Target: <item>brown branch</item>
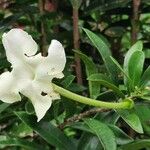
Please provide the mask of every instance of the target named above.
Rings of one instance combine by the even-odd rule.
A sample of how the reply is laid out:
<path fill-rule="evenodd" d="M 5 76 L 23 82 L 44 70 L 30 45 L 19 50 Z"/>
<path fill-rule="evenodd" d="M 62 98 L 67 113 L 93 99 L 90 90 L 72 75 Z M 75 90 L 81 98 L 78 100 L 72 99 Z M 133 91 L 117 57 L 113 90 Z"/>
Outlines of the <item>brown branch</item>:
<path fill-rule="evenodd" d="M 140 16 L 139 9 L 141 2 L 141 0 L 132 0 L 133 4 L 133 11 L 131 23 L 132 24 L 131 39 L 132 44 L 133 44 L 137 41 L 139 30 L 139 18 Z"/>
<path fill-rule="evenodd" d="M 73 35 L 74 45 L 74 49 L 79 50 L 80 46 L 79 40 L 80 38 L 78 25 L 79 19 L 79 15 L 78 8 L 73 7 Z M 82 80 L 82 73 L 80 59 L 75 53 L 75 61 L 76 65 L 75 69 L 77 77 L 77 83 L 82 85 L 83 81 Z"/>
<path fill-rule="evenodd" d="M 62 129 L 66 126 L 74 122 L 77 122 L 82 119 L 88 116 L 98 113 L 107 112 L 111 110 L 109 109 L 99 108 L 95 108 L 90 110 L 89 110 L 79 114 L 72 116 L 74 117 L 69 118 L 63 122 L 63 123 L 58 126 L 61 130 Z"/>
<path fill-rule="evenodd" d="M 14 0 L 0 0 L 0 9 L 4 9 L 8 7 L 10 4 L 14 3 Z"/>
<path fill-rule="evenodd" d="M 46 34 L 44 26 L 44 23 L 41 19 L 41 52 L 43 56 L 46 56 L 47 55 L 47 51 L 45 47 L 47 43 L 46 38 Z M 44 7 L 45 1 L 43 0 L 39 0 L 38 2 L 39 6 L 40 16 L 43 17 L 44 13 Z"/>

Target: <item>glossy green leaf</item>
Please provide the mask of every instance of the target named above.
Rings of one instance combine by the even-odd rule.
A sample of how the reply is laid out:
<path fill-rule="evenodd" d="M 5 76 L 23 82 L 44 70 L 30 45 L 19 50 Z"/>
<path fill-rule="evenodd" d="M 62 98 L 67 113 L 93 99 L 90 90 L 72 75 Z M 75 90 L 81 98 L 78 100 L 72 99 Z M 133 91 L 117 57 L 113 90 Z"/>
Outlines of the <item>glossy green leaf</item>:
<path fill-rule="evenodd" d="M 144 62 L 145 58 L 144 52 L 142 51 L 135 51 L 131 56 L 129 61 L 128 64 L 128 75 L 131 79 L 133 83 L 134 86 L 137 86 L 140 81 L 141 76 L 143 69 Z"/>
<path fill-rule="evenodd" d="M 33 142 L 33 141 L 31 142 L 24 139 L 16 138 L 9 137 L 7 136 L 2 136 L 1 134 L 0 139 L 0 149 L 4 149 L 4 148 L 9 146 L 10 147 L 14 146 L 18 146 L 28 150 L 36 150 L 40 149 L 47 150 L 43 147 L 45 146 L 38 145 L 38 144 Z"/>
<path fill-rule="evenodd" d="M 29 101 L 27 101 L 25 105 L 25 109 L 28 114 L 34 114 L 35 113 L 34 108 L 31 102 Z"/>
<path fill-rule="evenodd" d="M 123 69 L 124 69 L 125 72 L 128 76 L 129 72 L 128 74 L 128 68 L 129 62 L 133 53 L 137 51 L 142 51 L 143 47 L 143 45 L 141 41 L 139 41 L 135 43 L 128 51 L 125 56 Z M 126 76 L 124 76 L 124 82 L 127 86 L 128 85 L 128 81 L 129 82 Z"/>
<path fill-rule="evenodd" d="M 92 74 L 92 75 L 88 77 L 88 81 L 89 80 L 93 82 L 97 82 L 101 84 L 99 85 L 102 85 L 106 87 L 107 87 L 112 90 L 119 96 L 123 98 L 125 97 L 123 93 L 120 91 L 118 87 L 114 85 L 108 77 L 104 75 L 99 73 L 100 74 Z"/>
<path fill-rule="evenodd" d="M 109 126 L 112 130 L 114 133 L 116 138 L 117 144 L 122 145 L 129 143 L 133 141 L 134 140 L 130 137 L 124 132 L 119 128 L 117 126 L 113 125 L 110 124 Z"/>
<path fill-rule="evenodd" d="M 107 36 L 114 37 L 122 37 L 125 32 L 125 29 L 123 27 L 119 26 L 114 26 L 116 27 L 111 27 L 107 29 L 106 29 L 105 33 Z"/>
<path fill-rule="evenodd" d="M 137 140 L 131 143 L 121 146 L 121 149 L 124 150 L 140 150 L 144 148 L 150 147 L 150 140 L 149 139 L 145 139 L 143 140 Z"/>
<path fill-rule="evenodd" d="M 88 78 L 89 76 L 98 72 L 96 65 L 94 63 L 89 57 L 82 53 L 78 51 L 75 51 L 76 54 L 81 58 L 84 63 L 86 67 L 86 72 Z M 90 97 L 95 99 L 99 93 L 100 91 L 100 85 L 98 83 L 94 83 L 90 81 L 89 82 L 89 87 Z"/>
<path fill-rule="evenodd" d="M 61 83 L 65 89 L 66 88 L 69 87 L 71 83 L 72 83 L 75 78 L 75 76 L 73 75 L 68 75 Z"/>
<path fill-rule="evenodd" d="M 85 119 L 84 121 L 89 127 L 93 132 L 96 136 L 97 134 L 97 136 L 102 144 L 103 148 L 106 150 L 116 150 L 116 141 L 115 136 L 111 129 L 105 124 L 97 120 L 93 119 Z"/>
<path fill-rule="evenodd" d="M 36 117 L 32 115 L 28 115 L 24 112 L 15 112 L 15 113 L 19 118 L 20 119 L 25 123 L 38 134 L 46 141 L 50 144 L 63 150 L 76 150 L 76 147 L 72 141 L 66 136 L 57 128 L 55 126 L 48 122 L 44 122 L 40 121 L 38 124 L 37 121 Z"/>
<path fill-rule="evenodd" d="M 139 133 L 143 133 L 143 130 L 140 119 L 139 118 L 133 110 L 121 110 L 116 112 L 118 112 L 118 113 L 127 124 L 134 130 Z"/>
<path fill-rule="evenodd" d="M 92 134 L 88 133 L 83 133 L 83 134 L 80 139 L 79 142 L 78 146 L 78 150 L 98 150 L 103 149 L 101 144 L 98 138 Z"/>
<path fill-rule="evenodd" d="M 93 130 L 90 129 L 88 125 L 83 122 L 76 122 L 72 124 L 71 123 L 70 127 L 76 129 L 80 130 L 94 134 Z"/>
<path fill-rule="evenodd" d="M 127 79 L 131 86 L 132 84 L 132 80 L 131 79 L 125 71 L 121 66 L 114 58 L 110 56 L 110 57 L 112 60 L 112 61 L 118 68 L 124 75 Z"/>
<path fill-rule="evenodd" d="M 131 0 L 114 0 L 108 1 L 110 0 L 106 1 L 102 0 L 98 0 L 96 1 L 92 1 L 90 6 L 89 4 L 89 7 L 86 8 L 86 13 L 90 14 L 94 11 L 98 11 L 103 12 L 114 9 L 125 7 Z"/>
<path fill-rule="evenodd" d="M 147 105 L 136 105 L 135 108 L 136 112 L 138 115 L 141 121 L 144 131 L 144 133 L 148 134 L 149 136 L 150 134 L 150 127 L 149 123 L 150 115 L 150 107 Z"/>
<path fill-rule="evenodd" d="M 0 113 L 1 113 L 7 108 L 11 105 L 7 103 L 4 103 L 0 105 Z"/>
<path fill-rule="evenodd" d="M 87 29 L 83 28 L 85 29 L 83 29 L 91 41 L 94 46 L 95 46 L 102 57 L 102 58 L 107 69 L 110 75 L 112 80 L 116 83 L 117 81 L 118 74 L 118 70 L 116 66 L 116 65 L 113 64 L 111 58 L 110 60 L 111 52 L 109 48 L 101 38 L 92 32 Z"/>
<path fill-rule="evenodd" d="M 150 65 L 145 71 L 142 76 L 140 82 L 139 86 L 142 88 L 147 85 L 148 82 L 150 82 Z"/>
<path fill-rule="evenodd" d="M 26 123 L 21 122 L 20 124 L 16 124 L 14 125 L 12 130 L 11 131 L 13 134 L 14 135 L 21 138 L 23 137 L 32 136 L 33 135 L 33 131 L 30 127 L 25 124 Z"/>
<path fill-rule="evenodd" d="M 140 96 L 139 98 L 143 99 L 144 100 L 150 101 L 150 96 Z"/>

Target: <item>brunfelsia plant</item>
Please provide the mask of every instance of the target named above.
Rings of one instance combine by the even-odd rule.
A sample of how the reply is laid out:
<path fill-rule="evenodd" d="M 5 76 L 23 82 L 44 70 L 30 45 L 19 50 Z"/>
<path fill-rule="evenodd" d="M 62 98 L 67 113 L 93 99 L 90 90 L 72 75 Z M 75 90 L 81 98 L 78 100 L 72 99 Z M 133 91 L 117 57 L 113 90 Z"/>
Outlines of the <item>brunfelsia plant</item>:
<path fill-rule="evenodd" d="M 11 29 L 8 33 L 4 33 L 2 39 L 3 44 L 6 51 L 7 59 L 12 65 L 12 72 L 7 71 L 0 75 L 0 99 L 4 102 L 9 103 L 13 103 L 21 100 L 20 93 L 24 95 L 30 99 L 34 107 L 39 122 L 43 118 L 46 112 L 50 107 L 53 100 L 60 99 L 60 95 L 61 95 L 75 101 L 89 105 L 99 107 L 109 108 L 116 109 L 129 109 L 133 107 L 133 98 L 140 95 L 130 93 L 135 93 L 139 84 L 145 89 L 145 85 L 143 81 L 147 76 L 147 72 L 149 73 L 149 68 L 142 78 L 142 82 L 139 83 L 140 77 L 142 72 L 144 60 L 144 55 L 141 50 L 136 51 L 136 45 L 128 52 L 125 58 L 124 71 L 121 67 L 114 59 L 110 57 L 112 55 L 104 50 L 107 48 L 102 41 L 97 42 L 98 37 L 94 34 L 86 29 L 84 29 L 87 34 L 91 40 L 98 49 L 100 48 L 97 44 L 102 44 L 104 49 L 100 51 L 101 55 L 110 74 L 110 78 L 108 78 L 102 74 L 93 74 L 88 78 L 91 88 L 93 86 L 93 82 L 97 82 L 96 87 L 101 84 L 113 90 L 119 97 L 119 102 L 107 102 L 96 100 L 75 94 L 52 83 L 52 78 L 61 78 L 64 76 L 62 72 L 65 66 L 66 60 L 64 49 L 61 43 L 56 40 L 52 40 L 48 50 L 48 57 L 42 57 L 41 53 L 37 54 L 38 46 L 29 34 L 24 31 L 20 29 Z M 129 93 L 125 93 L 120 90 L 117 86 L 117 81 L 116 83 L 117 76 L 115 76 L 118 72 L 118 67 L 125 75 L 124 79 Z M 86 62 L 89 61 L 83 53 L 77 52 L 77 53 L 83 60 L 87 59 Z M 131 60 L 137 63 L 137 67 L 132 68 L 133 63 L 130 62 Z M 140 48 L 142 46 L 140 41 Z M 144 98 L 143 94 L 141 98 Z"/>

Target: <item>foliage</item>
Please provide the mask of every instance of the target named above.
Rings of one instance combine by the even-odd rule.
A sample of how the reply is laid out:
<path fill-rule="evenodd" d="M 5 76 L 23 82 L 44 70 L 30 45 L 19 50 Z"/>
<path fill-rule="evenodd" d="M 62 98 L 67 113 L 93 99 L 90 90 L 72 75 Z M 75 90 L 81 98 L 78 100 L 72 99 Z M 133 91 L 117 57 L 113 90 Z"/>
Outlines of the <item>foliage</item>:
<path fill-rule="evenodd" d="M 139 30 L 137 38 L 137 42 L 133 45 L 131 44 L 132 38 L 131 38 L 132 0 L 78 0 L 64 0 L 60 1 L 56 0 L 52 1 L 46 0 L 44 6 L 45 12 L 41 13 L 37 0 L 9 0 L 0 3 L 0 37 L 1 39 L 3 33 L 14 27 L 21 28 L 25 30 L 32 35 L 39 45 L 39 51 L 43 51 L 43 46 L 48 47 L 51 40 L 54 39 L 61 41 L 65 47 L 67 58 L 67 64 L 64 72 L 65 76 L 62 80 L 53 80 L 53 82 L 70 91 L 93 98 L 109 102 L 122 102 L 125 98 L 135 104 L 131 110 L 115 110 L 94 108 L 86 105 L 71 101 L 65 97 L 61 97 L 61 100 L 54 101 L 52 106 L 48 111 L 45 117 L 38 123 L 32 105 L 27 98 L 22 95 L 22 101 L 11 105 L 0 102 L 0 128 L 1 132 L 0 139 L 0 149 L 22 150 L 25 149 L 34 150 L 43 149 L 47 150 L 51 149 L 64 150 L 117 150 L 139 150 L 143 148 L 149 150 L 150 146 L 150 126 L 149 122 L 150 118 L 150 65 L 149 61 L 150 55 L 150 26 L 149 28 L 150 15 L 149 11 L 150 5 L 150 0 L 142 0 L 140 7 Z M 75 7 L 74 2 L 79 10 L 80 50 L 73 50 L 73 40 L 72 35 L 73 31 L 72 20 L 72 7 Z M 74 68 L 74 54 L 78 56 L 81 60 L 82 67 L 83 85 L 77 84 Z M 7 62 L 4 49 L 0 40 L 0 72 L 7 70 L 11 70 L 11 65 Z M 44 30 L 45 41 L 43 44 L 43 26 Z"/>

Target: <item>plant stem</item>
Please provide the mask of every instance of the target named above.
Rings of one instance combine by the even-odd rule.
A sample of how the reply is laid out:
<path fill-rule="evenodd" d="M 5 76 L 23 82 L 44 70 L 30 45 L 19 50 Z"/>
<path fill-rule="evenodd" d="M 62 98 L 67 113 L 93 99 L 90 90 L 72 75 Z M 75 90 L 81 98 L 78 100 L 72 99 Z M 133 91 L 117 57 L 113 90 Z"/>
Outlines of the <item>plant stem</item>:
<path fill-rule="evenodd" d="M 141 0 L 132 0 L 133 4 L 133 11 L 131 23 L 132 25 L 131 40 L 132 44 L 133 44 L 137 41 L 139 29 L 139 17 L 140 17 L 139 13 L 139 9 L 141 2 Z"/>
<path fill-rule="evenodd" d="M 78 26 L 79 18 L 78 8 L 77 7 L 73 7 L 73 37 L 74 45 L 74 49 L 79 50 L 80 46 L 79 40 L 80 38 Z M 77 77 L 77 83 L 82 85 L 83 84 L 82 77 L 82 73 L 80 59 L 75 53 L 75 61 L 76 65 L 75 69 Z"/>
<path fill-rule="evenodd" d="M 114 109 L 128 109 L 132 108 L 134 104 L 132 100 L 128 99 L 123 100 L 125 101 L 120 102 L 116 103 L 118 102 L 103 102 L 105 101 L 96 100 L 82 96 L 69 91 L 65 89 L 54 84 L 53 85 L 54 91 L 55 91 L 61 95 L 69 99 L 82 103 L 88 105 L 99 107 Z"/>
<path fill-rule="evenodd" d="M 75 114 L 75 115 L 69 118 L 59 125 L 57 126 L 61 129 L 62 129 L 66 126 L 74 122 L 76 122 L 84 118 L 92 115 L 98 113 L 106 112 L 110 111 L 110 109 L 98 108 L 93 108 L 95 109 L 91 109 L 83 112 L 79 114 Z"/>
<path fill-rule="evenodd" d="M 46 33 L 44 27 L 44 23 L 42 19 L 41 21 L 41 25 L 40 23 L 41 27 L 41 32 L 40 30 L 41 34 L 41 52 L 43 56 L 46 56 L 47 55 L 47 51 L 45 47 L 47 43 L 46 38 Z M 44 13 L 44 5 L 45 1 L 43 0 L 39 0 L 38 2 L 40 14 L 41 17 L 43 17 Z"/>

